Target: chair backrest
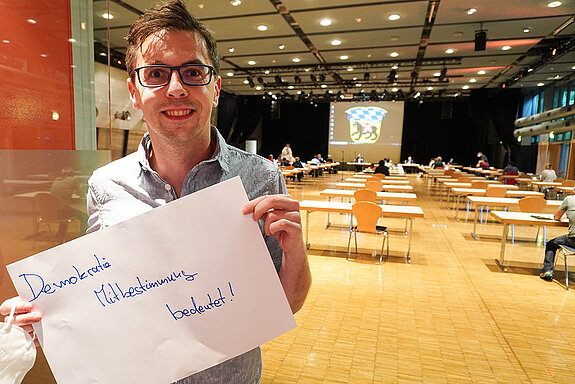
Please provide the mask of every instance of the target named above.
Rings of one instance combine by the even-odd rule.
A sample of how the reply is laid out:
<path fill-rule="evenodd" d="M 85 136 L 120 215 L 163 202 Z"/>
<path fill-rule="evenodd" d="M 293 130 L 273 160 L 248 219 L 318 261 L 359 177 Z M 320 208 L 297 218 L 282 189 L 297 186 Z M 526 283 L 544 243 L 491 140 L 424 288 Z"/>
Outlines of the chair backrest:
<path fill-rule="evenodd" d="M 38 218 L 44 221 L 60 221 L 59 213 L 62 204 L 61 199 L 57 196 L 51 193 L 47 192 L 40 192 L 34 197 L 34 201 L 36 210 L 36 214 Z"/>
<path fill-rule="evenodd" d="M 295 169 L 295 167 L 291 165 L 290 166 L 286 166 L 282 168 L 286 170 L 291 170 Z"/>
<path fill-rule="evenodd" d="M 486 188 L 486 192 L 485 196 L 488 197 L 497 197 L 501 198 L 506 196 L 506 193 L 507 189 L 505 188 L 501 188 L 490 186 L 489 186 Z"/>
<path fill-rule="evenodd" d="M 554 182 L 561 182 L 561 183 L 566 180 L 563 178 L 557 178 L 552 181 Z"/>
<path fill-rule="evenodd" d="M 354 197 L 356 201 L 357 202 L 362 201 L 366 201 L 375 202 L 377 198 L 377 192 L 369 189 L 362 189 L 354 192 Z"/>
<path fill-rule="evenodd" d="M 377 180 L 378 181 L 367 181 L 365 184 L 365 188 L 376 192 L 379 192 L 383 190 L 383 186 L 381 181 Z"/>
<path fill-rule="evenodd" d="M 575 185 L 575 180 L 566 180 L 562 181 L 562 187 L 574 187 Z"/>
<path fill-rule="evenodd" d="M 372 180 L 377 180 L 382 181 L 380 180 L 385 179 L 386 176 L 384 174 L 376 173 L 374 174 L 373 175 Z"/>
<path fill-rule="evenodd" d="M 485 181 L 472 181 L 471 184 L 471 188 L 484 189 L 486 189 L 488 186 L 490 184 Z"/>
<path fill-rule="evenodd" d="M 472 182 L 472 178 L 468 176 L 462 176 L 458 178 L 458 182 L 463 183 L 470 183 Z"/>
<path fill-rule="evenodd" d="M 519 205 L 521 212 L 539 213 L 543 211 L 547 204 L 546 200 L 542 197 L 536 196 L 529 196 L 519 199 Z"/>
<path fill-rule="evenodd" d="M 456 174 L 456 170 L 454 169 L 448 169 L 444 171 L 444 175 L 446 176 L 450 176 L 451 177 L 455 172 Z"/>
<path fill-rule="evenodd" d="M 373 202 L 361 201 L 353 204 L 352 207 L 352 212 L 356 219 L 357 225 L 357 230 L 365 232 L 376 233 L 376 227 L 378 220 L 382 214 L 382 208 Z"/>

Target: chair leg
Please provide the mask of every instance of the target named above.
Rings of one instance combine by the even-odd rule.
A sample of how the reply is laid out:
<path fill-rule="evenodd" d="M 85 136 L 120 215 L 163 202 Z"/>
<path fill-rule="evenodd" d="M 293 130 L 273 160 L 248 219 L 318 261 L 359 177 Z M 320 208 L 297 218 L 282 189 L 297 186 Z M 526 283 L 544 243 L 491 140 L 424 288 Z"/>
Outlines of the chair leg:
<path fill-rule="evenodd" d="M 348 260 L 350 253 L 350 245 L 352 233 L 352 232 L 351 228 L 349 232 L 348 243 L 348 247 L 347 251 L 346 260 Z"/>
<path fill-rule="evenodd" d="M 514 244 L 514 226 L 512 223 L 511 227 L 511 231 L 512 237 L 511 235 L 512 239 L 512 244 Z"/>
<path fill-rule="evenodd" d="M 569 288 L 569 277 L 568 270 L 567 255 L 565 251 L 562 251 L 565 263 L 565 273 L 566 289 L 568 292 Z"/>
<path fill-rule="evenodd" d="M 383 238 L 381 250 L 379 262 L 379 264 L 381 264 L 383 255 L 383 251 L 386 239 L 386 237 L 385 233 L 381 236 L 383 236 Z"/>
<path fill-rule="evenodd" d="M 354 232 L 355 237 L 354 235 L 355 243 L 355 248 L 356 258 L 358 254 L 357 239 L 357 231 Z"/>

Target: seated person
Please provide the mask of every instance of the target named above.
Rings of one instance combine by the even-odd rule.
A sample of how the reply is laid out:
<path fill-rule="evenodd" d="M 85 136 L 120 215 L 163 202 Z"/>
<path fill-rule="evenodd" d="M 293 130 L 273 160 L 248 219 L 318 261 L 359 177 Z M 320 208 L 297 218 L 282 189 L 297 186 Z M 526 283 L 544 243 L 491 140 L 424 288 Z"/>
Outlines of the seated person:
<path fill-rule="evenodd" d="M 519 171 L 518 169 L 513 162 L 510 161 L 503 171 L 503 175 L 519 175 Z M 504 178 L 504 183 L 510 185 L 515 185 L 518 183 L 517 182 L 515 178 Z"/>
<path fill-rule="evenodd" d="M 320 163 L 321 164 L 325 163 L 325 160 L 323 159 L 321 154 L 319 154 L 318 153 L 317 158 Z"/>
<path fill-rule="evenodd" d="M 88 216 L 86 212 L 78 208 L 78 204 L 74 201 L 74 197 L 81 193 L 80 182 L 74 175 L 74 171 L 71 167 L 66 167 L 61 170 L 61 176 L 54 181 L 51 187 L 50 192 L 60 198 L 62 204 L 58 214 L 61 218 L 73 217 L 79 220 L 82 234 L 84 234 L 88 228 L 87 224 Z M 67 223 L 63 223 L 59 225 L 58 233 L 62 237 L 67 231 Z"/>
<path fill-rule="evenodd" d="M 553 182 L 558 177 L 554 169 L 553 171 L 552 165 L 551 163 L 547 163 L 546 165 L 545 163 L 545 168 L 541 173 L 540 177 L 540 181 L 545 182 Z"/>
<path fill-rule="evenodd" d="M 414 164 L 414 162 L 411 156 L 407 156 L 409 157 L 403 162 L 406 164 Z"/>
<path fill-rule="evenodd" d="M 476 165 L 476 168 L 489 169 L 490 167 L 490 165 L 484 159 L 480 159 Z"/>
<path fill-rule="evenodd" d="M 292 165 L 295 168 L 304 168 L 304 166 L 299 157 L 295 157 L 295 159 Z M 301 172 L 296 174 L 297 179 L 299 182 L 303 178 L 304 174 L 305 173 Z"/>
<path fill-rule="evenodd" d="M 375 168 L 374 173 L 384 174 L 385 176 L 389 176 L 389 169 L 384 160 L 380 160 L 377 167 Z"/>
<path fill-rule="evenodd" d="M 569 195 L 563 200 L 559 208 L 554 215 L 554 219 L 558 221 L 562 219 L 563 215 L 566 214 L 569 221 L 569 225 L 568 234 L 557 237 L 547 242 L 545 249 L 545 254 L 542 271 L 540 275 L 541 278 L 547 281 L 553 281 L 553 275 L 554 263 L 556 255 L 556 251 L 559 249 L 559 245 L 564 245 L 575 248 L 575 196 Z"/>
<path fill-rule="evenodd" d="M 440 157 L 437 157 L 431 166 L 432 169 L 441 169 L 445 168 L 445 164 L 442 160 L 442 157 L 438 156 Z"/>

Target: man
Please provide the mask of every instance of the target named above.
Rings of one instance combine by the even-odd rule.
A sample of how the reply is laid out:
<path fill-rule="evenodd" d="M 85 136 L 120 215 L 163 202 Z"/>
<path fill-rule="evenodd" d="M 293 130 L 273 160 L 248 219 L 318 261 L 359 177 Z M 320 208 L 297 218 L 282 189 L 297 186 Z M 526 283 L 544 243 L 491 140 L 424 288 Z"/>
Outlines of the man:
<path fill-rule="evenodd" d="M 560 236 L 550 240 L 546 243 L 544 263 L 540 277 L 547 281 L 553 281 L 553 272 L 556 252 L 559 248 L 559 245 L 564 245 L 575 248 L 575 196 L 569 195 L 563 200 L 559 208 L 554 215 L 554 219 L 558 221 L 562 219 L 562 218 L 565 213 L 569 221 L 569 225 L 568 234 Z"/>
<path fill-rule="evenodd" d="M 265 159 L 227 145 L 215 127 L 210 126 L 211 109 L 217 106 L 221 83 L 219 75 L 219 57 L 214 38 L 200 22 L 190 15 L 181 1 L 174 0 L 144 13 L 131 27 L 127 40 L 126 65 L 130 76 L 127 81 L 131 100 L 135 109 L 142 110 L 149 128 L 137 152 L 95 171 L 90 180 L 88 199 L 90 232 L 112 225 L 194 192 L 239 175 L 251 201 L 244 205 L 241 213 L 253 215 L 253 219 L 260 222 L 266 242 L 293 313 L 300 309 L 311 284 L 311 277 L 302 236 L 299 204 L 289 196 L 279 168 Z M 261 351 L 257 348 L 178 382 L 182 384 L 197 383 L 258 383 L 261 376 Z M 32 332 L 31 323 L 41 320 L 41 314 L 32 312 L 30 303 L 18 302 L 15 323 Z M 4 302 L 0 311 L 5 316 L 15 298 Z"/>
<path fill-rule="evenodd" d="M 289 143 L 287 143 L 283 149 L 280 155 L 280 161 L 283 165 L 287 165 L 291 164 L 294 160 L 293 153 Z M 288 164 L 283 164 L 286 163 Z"/>

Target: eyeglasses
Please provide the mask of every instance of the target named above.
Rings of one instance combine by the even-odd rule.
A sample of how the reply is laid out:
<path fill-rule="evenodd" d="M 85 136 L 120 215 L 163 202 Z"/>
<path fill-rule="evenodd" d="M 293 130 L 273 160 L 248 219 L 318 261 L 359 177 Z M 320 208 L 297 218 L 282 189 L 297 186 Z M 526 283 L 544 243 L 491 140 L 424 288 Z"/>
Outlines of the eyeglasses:
<path fill-rule="evenodd" d="M 173 71 L 177 71 L 183 84 L 193 86 L 201 86 L 208 85 L 211 81 L 214 70 L 212 66 L 201 64 L 186 64 L 181 66 L 151 65 L 135 68 L 132 73 L 137 73 L 136 74 L 141 85 L 145 87 L 161 87 L 169 84 L 171 77 Z"/>

